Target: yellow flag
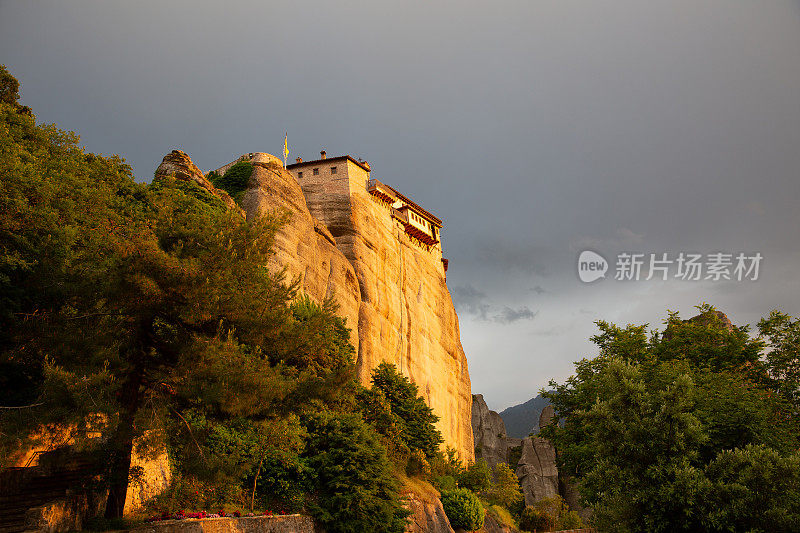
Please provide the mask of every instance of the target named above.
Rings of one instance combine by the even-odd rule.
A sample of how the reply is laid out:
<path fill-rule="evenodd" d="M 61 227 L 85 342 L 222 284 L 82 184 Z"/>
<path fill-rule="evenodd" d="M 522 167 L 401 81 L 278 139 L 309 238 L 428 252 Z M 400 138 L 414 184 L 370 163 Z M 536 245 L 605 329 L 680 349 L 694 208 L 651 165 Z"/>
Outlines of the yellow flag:
<path fill-rule="evenodd" d="M 289 152 L 288 145 L 288 131 L 285 137 L 284 149 L 283 150 L 284 159 L 288 156 Z"/>

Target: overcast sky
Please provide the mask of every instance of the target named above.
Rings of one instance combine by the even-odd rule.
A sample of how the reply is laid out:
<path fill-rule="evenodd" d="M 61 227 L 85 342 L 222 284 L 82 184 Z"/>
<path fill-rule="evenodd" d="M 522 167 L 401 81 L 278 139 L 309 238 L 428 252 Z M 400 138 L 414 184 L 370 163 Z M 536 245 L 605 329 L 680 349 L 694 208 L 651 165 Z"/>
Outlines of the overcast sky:
<path fill-rule="evenodd" d="M 22 103 L 32 107 L 39 120 L 78 132 L 88 151 L 125 156 L 140 181 L 148 181 L 165 153 L 182 148 L 204 170 L 218 167 L 247 151 L 281 152 L 284 132 L 288 130 L 291 157 L 315 158 L 320 150 L 368 159 L 377 178 L 398 188 L 444 220 L 443 245 L 450 264 L 447 280 L 457 306 L 473 387 L 496 411 L 532 398 L 552 377 L 560 381 L 570 375 L 573 361 L 594 353 L 589 341 L 596 319 L 659 326 L 669 308 L 688 318 L 700 302 L 714 303 L 737 324 L 754 323 L 774 308 L 800 315 L 800 209 L 800 2 L 640 1 L 260 2 L 153 2 L 0 0 L 0 59 L 21 82 Z M 647 253 L 762 253 L 757 281 L 613 280 L 617 253 L 625 251 Z M 585 248 L 599 253 L 611 263 L 605 278 L 586 285 L 577 278 L 577 256 Z"/>

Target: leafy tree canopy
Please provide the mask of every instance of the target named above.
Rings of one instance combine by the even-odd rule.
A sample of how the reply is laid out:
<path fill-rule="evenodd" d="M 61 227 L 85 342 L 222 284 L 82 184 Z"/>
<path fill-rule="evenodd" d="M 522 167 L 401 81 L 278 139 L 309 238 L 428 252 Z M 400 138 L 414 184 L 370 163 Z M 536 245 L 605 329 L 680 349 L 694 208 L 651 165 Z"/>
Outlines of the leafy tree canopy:
<path fill-rule="evenodd" d="M 755 520 L 756 516 L 792 516 L 799 508 L 786 515 L 784 503 L 767 503 L 763 510 L 748 504 L 748 492 L 727 491 L 738 498 L 719 500 L 721 464 L 729 465 L 735 456 L 743 464 L 760 454 L 770 463 L 792 466 L 800 435 L 792 402 L 791 364 L 785 364 L 796 345 L 793 321 L 776 313 L 761 323 L 763 335 L 772 339 L 772 352 L 765 354 L 763 338 L 751 338 L 746 329 L 729 326 L 711 306 L 700 306 L 701 318 L 685 321 L 671 313 L 664 331 L 646 335 L 646 325 L 621 327 L 598 321 L 601 333 L 592 339 L 601 348 L 598 358 L 576 362 L 576 373 L 563 384 L 551 382 L 552 392 L 544 392 L 566 423 L 546 427 L 542 433 L 555 443 L 561 470 L 579 480 L 582 497 L 595 509 L 595 524 L 605 531 L 727 531 L 720 516 L 736 516 L 739 521 Z M 773 469 L 753 470 L 749 483 L 773 484 L 773 489 L 786 491 L 784 501 L 793 502 L 796 496 L 795 475 Z M 785 531 L 782 521 L 763 522 L 752 531 Z"/>

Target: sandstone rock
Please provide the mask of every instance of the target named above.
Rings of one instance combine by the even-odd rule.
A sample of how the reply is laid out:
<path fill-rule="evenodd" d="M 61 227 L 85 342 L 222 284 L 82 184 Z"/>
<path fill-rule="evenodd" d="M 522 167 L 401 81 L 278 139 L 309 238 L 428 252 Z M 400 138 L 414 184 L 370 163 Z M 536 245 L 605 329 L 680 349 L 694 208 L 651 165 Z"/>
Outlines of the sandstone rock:
<path fill-rule="evenodd" d="M 155 173 L 155 179 L 170 176 L 174 176 L 177 180 L 191 181 L 219 197 L 228 207 L 241 211 L 234 201 L 225 191 L 215 188 L 204 176 L 202 172 L 191 160 L 187 154 L 179 150 L 174 150 L 163 158 L 162 162 L 157 169 Z"/>
<path fill-rule="evenodd" d="M 391 208 L 372 197 L 367 191 L 366 174 L 363 183 L 351 179 L 351 188 L 335 189 L 318 182 L 309 181 L 302 186 L 311 213 L 325 224 L 336 239 L 337 246 L 352 264 L 358 279 L 361 296 L 358 325 L 359 333 L 358 372 L 362 382 L 368 382 L 371 370 L 384 360 L 391 363 L 416 383 L 422 395 L 440 418 L 437 427 L 442 432 L 446 445 L 455 448 L 465 461 L 474 461 L 474 446 L 471 423 L 471 388 L 466 359 L 460 341 L 458 321 L 446 283 L 440 246 L 425 249 L 414 242 L 391 216 Z"/>
<path fill-rule="evenodd" d="M 405 533 L 455 533 L 450 524 L 439 499 L 411 492 L 403 495 L 406 500 L 406 507 L 411 511 Z"/>
<path fill-rule="evenodd" d="M 255 170 L 242 202 L 248 217 L 281 212 L 291 212 L 291 220 L 278 235 L 273 268 L 285 268 L 290 276 L 300 278 L 303 290 L 317 301 L 330 294 L 340 304 L 340 314 L 348 319 L 358 351 L 357 369 L 360 380 L 368 384 L 372 370 L 382 361 L 392 363 L 415 383 L 428 404 L 440 418 L 437 424 L 447 446 L 452 446 L 466 462 L 475 459 L 471 422 L 471 388 L 466 359 L 460 342 L 458 321 L 446 283 L 440 247 L 422 247 L 404 232 L 391 215 L 391 209 L 367 193 L 367 173 L 361 163 L 364 179 L 350 179 L 342 166 L 337 178 L 326 183 L 305 180 L 302 187 L 290 172 L 284 169 L 276 157 L 255 152 L 237 159 L 254 162 Z"/>
<path fill-rule="evenodd" d="M 476 458 L 483 458 L 493 470 L 498 463 L 508 463 L 508 442 L 504 423 L 499 414 L 489 409 L 481 394 L 472 395 L 472 407 L 471 418 L 475 452 Z"/>
<path fill-rule="evenodd" d="M 357 351 L 359 346 L 358 322 L 359 318 L 360 294 L 356 275 L 351 265 L 335 245 L 335 240 L 325 226 L 310 214 L 303 193 L 293 176 L 278 163 L 255 163 L 248 190 L 243 194 L 242 203 L 248 219 L 267 215 L 280 216 L 287 214 L 289 218 L 276 234 L 274 252 L 268 266 L 272 272 L 285 269 L 288 281 L 299 280 L 299 288 L 317 302 L 321 302 L 327 297 L 332 297 L 339 306 L 339 315 L 345 318 L 351 330 L 351 341 Z"/>
<path fill-rule="evenodd" d="M 131 472 L 137 475 L 132 477 L 127 490 L 124 512 L 126 516 L 142 509 L 147 501 L 167 489 L 172 479 L 172 474 L 167 450 L 165 443 L 161 443 L 154 449 L 145 450 L 142 445 L 135 445 L 131 459 Z"/>
<path fill-rule="evenodd" d="M 543 499 L 558 495 L 558 475 L 555 450 L 551 443 L 545 439 L 538 437 L 528 437 L 522 440 L 522 455 L 517 467 L 516 474 L 520 481 L 526 505 L 531 505 Z"/>
<path fill-rule="evenodd" d="M 723 312 L 716 310 L 702 313 L 691 318 L 683 321 L 685 323 L 693 323 L 699 325 L 708 327 L 712 326 L 726 330 L 730 332 L 734 331 L 735 327 L 727 316 Z M 663 333 L 663 338 L 666 340 L 670 340 L 673 336 L 672 326 L 668 326 Z"/>

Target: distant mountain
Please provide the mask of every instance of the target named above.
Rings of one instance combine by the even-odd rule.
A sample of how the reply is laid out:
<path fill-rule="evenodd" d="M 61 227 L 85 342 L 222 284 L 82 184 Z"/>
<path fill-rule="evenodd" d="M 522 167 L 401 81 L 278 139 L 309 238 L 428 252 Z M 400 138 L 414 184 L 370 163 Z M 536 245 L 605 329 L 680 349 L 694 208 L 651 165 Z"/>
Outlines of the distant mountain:
<path fill-rule="evenodd" d="M 538 432 L 538 424 L 541 411 L 550 403 L 548 399 L 544 398 L 540 395 L 537 396 L 521 404 L 507 408 L 500 413 L 506 428 L 506 432 L 509 437 L 520 438 L 526 437 L 533 432 Z"/>

